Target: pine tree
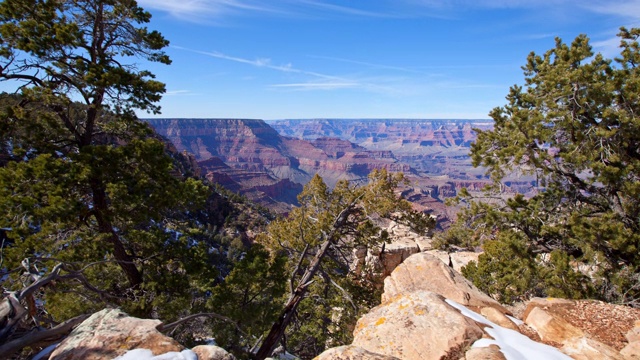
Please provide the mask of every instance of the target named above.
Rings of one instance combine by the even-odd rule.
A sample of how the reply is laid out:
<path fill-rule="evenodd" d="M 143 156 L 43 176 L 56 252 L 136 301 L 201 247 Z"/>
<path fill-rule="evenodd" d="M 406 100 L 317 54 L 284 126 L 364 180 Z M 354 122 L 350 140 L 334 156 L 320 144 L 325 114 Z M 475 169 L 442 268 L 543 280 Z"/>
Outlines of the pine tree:
<path fill-rule="evenodd" d="M 272 249 L 283 249 L 291 261 L 291 277 L 289 281 L 289 294 L 278 319 L 274 323 L 257 353 L 255 358 L 262 359 L 269 356 L 285 335 L 287 327 L 294 322 L 299 329 L 304 328 L 304 339 L 287 338 L 308 351 L 308 356 L 314 356 L 325 347 L 328 341 L 335 341 L 344 337 L 337 324 L 354 322 L 362 308 L 373 305 L 378 299 L 366 295 L 366 279 L 350 272 L 348 261 L 351 257 L 353 249 L 359 246 L 376 247 L 388 240 L 388 234 L 380 229 L 375 220 L 383 218 L 391 218 L 404 222 L 410 222 L 418 232 L 424 232 L 434 225 L 432 219 L 411 209 L 409 202 L 398 197 L 395 190 L 403 179 L 403 174 L 390 174 L 383 170 L 370 173 L 368 185 L 357 186 L 346 181 L 339 181 L 333 190 L 329 189 L 320 176 L 316 175 L 304 188 L 298 198 L 300 205 L 291 212 L 286 219 L 281 219 L 270 224 L 266 236 L 259 240 Z M 343 309 L 341 314 L 335 314 L 337 308 Z M 348 334 L 349 328 L 345 326 L 341 329 Z M 295 343 L 287 342 L 287 346 L 296 347 Z"/>
<path fill-rule="evenodd" d="M 132 58 L 168 64 L 170 60 L 162 50 L 168 43 L 160 34 L 145 27 L 151 16 L 131 0 L 5 0 L 0 3 L 0 80 L 15 87 L 15 93 L 0 96 L 0 227 L 9 229 L 2 250 L 3 286 L 26 305 L 36 327 L 47 327 L 73 316 L 98 309 L 108 303 L 122 306 L 131 313 L 146 316 L 173 317 L 188 310 L 192 298 L 200 296 L 213 286 L 217 276 L 215 260 L 200 223 L 194 218 L 207 200 L 209 189 L 200 182 L 177 173 L 165 146 L 135 114 L 135 110 L 158 112 L 157 102 L 166 88 L 149 71 L 138 70 L 136 62 L 126 63 Z M 47 275 L 55 275 L 56 281 L 49 281 L 29 297 L 37 296 L 41 301 L 29 301 L 20 297 L 22 288 L 45 279 Z"/>
<path fill-rule="evenodd" d="M 572 297 L 593 297 L 640 306 L 640 301 L 640 173 L 640 119 L 637 115 L 640 108 L 639 29 L 620 29 L 621 55 L 614 60 L 605 59 L 601 54 L 594 54 L 586 36 L 579 36 L 569 45 L 557 38 L 555 47 L 542 55 L 530 54 L 524 67 L 525 87 L 513 86 L 507 98 L 508 104 L 493 110 L 490 115 L 496 121 L 493 130 L 478 131 L 478 138 L 470 151 L 475 165 L 483 165 L 497 184 L 512 171 L 536 176 L 540 187 L 539 193 L 528 199 L 518 196 L 501 204 L 476 204 L 461 216 L 461 220 L 473 225 L 482 234 L 478 236 L 498 241 L 501 248 L 517 241 L 519 251 L 508 258 L 488 251 L 473 271 L 479 285 L 498 282 L 505 272 L 492 270 L 490 264 L 501 263 L 500 267 L 507 268 L 520 261 L 531 263 L 531 258 L 536 257 L 535 266 L 541 267 L 532 280 L 541 285 L 541 294 Z M 585 274 L 592 278 L 595 288 L 585 284 Z M 529 290 L 516 286 L 521 295 Z"/>

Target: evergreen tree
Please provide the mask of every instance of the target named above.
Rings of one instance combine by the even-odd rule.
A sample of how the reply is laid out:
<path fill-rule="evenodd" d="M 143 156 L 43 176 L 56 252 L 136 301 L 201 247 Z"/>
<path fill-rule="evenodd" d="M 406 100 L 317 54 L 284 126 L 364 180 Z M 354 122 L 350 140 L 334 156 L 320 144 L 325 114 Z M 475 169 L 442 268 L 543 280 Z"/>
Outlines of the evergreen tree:
<path fill-rule="evenodd" d="M 619 32 L 621 55 L 614 60 L 605 59 L 601 54 L 594 54 L 586 36 L 579 36 L 569 45 L 557 38 L 555 47 L 541 55 L 531 53 L 524 68 L 525 86 L 513 86 L 507 98 L 508 104 L 489 113 L 495 122 L 493 130 L 478 131 L 478 138 L 471 150 L 474 165 L 484 165 L 497 185 L 508 173 L 517 172 L 536 176 L 540 187 L 538 194 L 529 199 L 518 196 L 500 204 L 473 204 L 459 219 L 476 228 L 476 238 L 493 239 L 486 246 L 489 251 L 467 271 L 480 287 L 499 282 L 509 268 L 527 269 L 540 268 L 532 272 L 523 270 L 530 285 L 522 286 L 515 282 L 512 289 L 515 293 L 503 294 L 509 299 L 528 292 L 567 297 L 593 297 L 640 306 L 640 164 L 640 119 L 637 115 L 640 108 L 639 29 L 623 29 Z M 585 279 L 587 275 L 595 282 L 592 287 Z M 501 256 L 500 251 L 508 251 L 512 256 Z"/>
<path fill-rule="evenodd" d="M 370 173 L 369 183 L 363 186 L 357 186 L 346 181 L 339 181 L 333 190 L 329 189 L 320 176 L 316 175 L 304 188 L 298 198 L 300 205 L 285 218 L 271 223 L 265 236 L 259 240 L 272 249 L 282 249 L 290 260 L 289 294 L 280 315 L 271 328 L 256 355 L 256 359 L 263 359 L 271 354 L 275 347 L 282 341 L 287 347 L 306 351 L 302 355 L 313 357 L 323 350 L 327 344 L 345 341 L 351 332 L 349 324 L 353 325 L 362 310 L 375 305 L 378 300 L 372 296 L 371 285 L 363 275 L 350 273 L 349 262 L 354 248 L 361 246 L 376 247 L 388 240 L 388 234 L 380 229 L 376 221 L 382 218 L 390 218 L 413 225 L 418 232 L 424 232 L 434 225 L 433 220 L 423 214 L 412 211 L 410 204 L 396 195 L 395 189 L 403 179 L 402 174 L 390 174 L 383 170 Z M 292 322 L 298 330 L 287 336 L 286 329 Z"/>
<path fill-rule="evenodd" d="M 211 247 L 196 216 L 210 192 L 200 181 L 188 178 L 177 172 L 164 144 L 153 136 L 149 127 L 135 116 L 134 110 L 159 111 L 157 104 L 165 85 L 155 80 L 153 74 L 125 61 L 133 57 L 166 64 L 171 62 L 162 50 L 168 43 L 160 34 L 145 27 L 151 16 L 131 0 L 5 0 L 0 3 L 0 80 L 16 86 L 14 94 L 0 94 L 0 226 L 7 229 L 8 241 L 2 243 L 3 288 L 25 303 L 35 327 L 47 327 L 73 316 L 101 308 L 106 302 L 120 305 L 133 314 L 167 318 L 188 312 L 192 299 L 205 293 L 219 280 Z M 19 289 L 42 280 L 49 273 L 59 281 L 49 281 L 36 292 L 24 294 Z M 0 311 L 0 322 L 7 315 Z"/>

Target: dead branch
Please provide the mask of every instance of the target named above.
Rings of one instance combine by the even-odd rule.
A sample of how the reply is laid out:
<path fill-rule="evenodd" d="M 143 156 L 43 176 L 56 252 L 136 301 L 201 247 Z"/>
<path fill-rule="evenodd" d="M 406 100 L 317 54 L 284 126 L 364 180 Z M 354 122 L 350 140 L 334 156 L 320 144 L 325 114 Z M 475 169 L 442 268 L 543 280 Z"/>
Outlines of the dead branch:
<path fill-rule="evenodd" d="M 44 342 L 50 344 L 58 340 L 70 332 L 74 328 L 90 316 L 91 315 L 80 315 L 64 322 L 51 329 L 41 330 L 34 329 L 25 335 L 17 339 L 8 342 L 0 346 L 0 354 L 7 357 L 7 358 L 24 348 L 33 345 Z"/>
<path fill-rule="evenodd" d="M 166 324 L 161 324 L 156 327 L 157 330 L 163 333 L 167 333 L 183 323 L 187 322 L 199 317 L 208 317 L 217 319 L 231 324 L 243 335 L 247 336 L 247 334 L 237 325 L 235 321 L 225 316 L 214 313 L 197 313 L 178 320 L 172 323 Z"/>

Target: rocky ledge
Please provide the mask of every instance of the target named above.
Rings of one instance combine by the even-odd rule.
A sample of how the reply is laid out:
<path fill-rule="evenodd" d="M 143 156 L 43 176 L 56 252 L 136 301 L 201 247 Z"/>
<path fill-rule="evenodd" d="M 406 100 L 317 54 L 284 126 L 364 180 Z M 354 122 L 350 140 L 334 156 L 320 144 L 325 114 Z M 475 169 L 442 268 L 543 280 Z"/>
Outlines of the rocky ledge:
<path fill-rule="evenodd" d="M 535 298 L 527 303 L 519 320 L 506 308 L 479 290 L 446 263 L 430 253 L 420 252 L 410 256 L 385 279 L 381 305 L 374 308 L 356 323 L 353 344 L 330 349 L 318 356 L 317 360 L 362 359 L 385 360 L 402 359 L 406 360 L 453 359 L 477 360 L 482 359 L 602 359 L 625 360 L 640 359 L 640 310 L 601 302 Z M 231 360 L 235 358 L 220 347 L 200 346 L 188 351 L 174 340 L 157 331 L 160 321 L 133 318 L 116 309 L 106 309 L 93 315 L 82 323 L 48 355 L 40 359 L 65 360 L 85 359 L 92 360 L 113 359 L 125 355 L 122 359 L 136 358 L 130 350 L 148 353 L 147 359 L 183 359 Z"/>

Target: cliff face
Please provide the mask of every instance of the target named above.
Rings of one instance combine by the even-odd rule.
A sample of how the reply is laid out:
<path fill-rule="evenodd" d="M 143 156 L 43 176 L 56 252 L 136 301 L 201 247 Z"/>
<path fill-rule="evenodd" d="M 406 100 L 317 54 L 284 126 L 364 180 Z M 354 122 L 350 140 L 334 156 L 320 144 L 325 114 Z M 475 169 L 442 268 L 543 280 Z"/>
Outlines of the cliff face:
<path fill-rule="evenodd" d="M 309 120 L 281 120 L 268 123 L 282 135 L 311 140 L 334 137 L 354 143 L 372 151 L 391 151 L 396 159 L 427 175 L 439 175 L 446 174 L 455 178 L 465 179 L 483 175 L 481 171 L 467 173 L 472 166 L 468 154 L 470 146 L 477 136 L 473 129 L 487 130 L 493 126 L 491 120 L 439 120 L 365 119 L 313 119 Z"/>
<path fill-rule="evenodd" d="M 234 119 L 154 119 L 147 122 L 160 134 L 170 140 L 179 151 L 185 151 L 193 154 L 203 172 L 210 180 L 215 181 L 230 189 L 244 194 L 254 200 L 264 203 L 268 199 L 291 204 L 296 202 L 296 196 L 302 188 L 315 174 L 319 174 L 331 187 L 340 179 L 352 180 L 364 178 L 374 169 L 386 169 L 390 171 L 412 172 L 411 166 L 400 162 L 391 151 L 381 150 L 370 150 L 347 141 L 334 138 L 317 138 L 312 141 L 282 136 L 262 120 Z"/>
<path fill-rule="evenodd" d="M 269 122 L 272 127 L 283 135 L 298 138 L 311 140 L 324 137 L 334 137 L 346 140 L 358 144 L 378 143 L 415 144 L 422 146 L 461 146 L 468 147 L 475 138 L 474 127 L 482 130 L 491 128 L 493 123 L 489 120 L 422 120 L 382 119 L 311 119 L 309 120 L 281 120 Z"/>

